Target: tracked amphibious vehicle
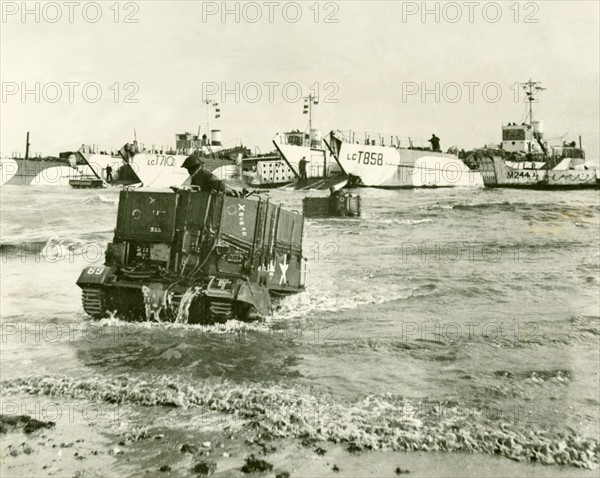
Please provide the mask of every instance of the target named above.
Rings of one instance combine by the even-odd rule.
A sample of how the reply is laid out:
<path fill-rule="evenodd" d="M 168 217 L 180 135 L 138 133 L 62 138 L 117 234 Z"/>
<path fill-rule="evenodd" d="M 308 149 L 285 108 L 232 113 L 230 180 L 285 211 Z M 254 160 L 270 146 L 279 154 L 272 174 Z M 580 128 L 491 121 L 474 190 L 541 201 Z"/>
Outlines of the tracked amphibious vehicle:
<path fill-rule="evenodd" d="M 105 255 L 105 265 L 88 267 L 83 270 L 77 282 L 83 293 L 83 307 L 86 313 L 97 319 L 113 314 L 124 320 L 150 320 L 204 323 L 224 322 L 230 319 L 249 321 L 257 320 L 272 313 L 272 300 L 304 289 L 305 267 L 302 255 L 303 215 L 270 203 L 268 199 L 231 192 L 204 192 L 193 189 L 176 189 L 171 191 L 151 191 L 125 190 L 120 193 L 117 222 L 113 242 L 109 243 Z"/>

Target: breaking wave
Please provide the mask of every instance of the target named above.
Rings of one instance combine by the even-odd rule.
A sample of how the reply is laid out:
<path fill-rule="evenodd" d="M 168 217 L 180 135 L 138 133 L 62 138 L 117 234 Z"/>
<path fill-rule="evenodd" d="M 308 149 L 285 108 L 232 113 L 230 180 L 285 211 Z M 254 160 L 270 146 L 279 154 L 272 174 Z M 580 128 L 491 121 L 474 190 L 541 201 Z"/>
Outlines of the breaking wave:
<path fill-rule="evenodd" d="M 529 460 L 545 464 L 561 464 L 593 469 L 598 467 L 600 446 L 597 440 L 584 438 L 575 432 L 534 431 L 525 426 L 505 421 L 498 415 L 491 415 L 482 404 L 466 404 L 453 401 L 440 402 L 414 401 L 395 394 L 369 395 L 358 401 L 348 403 L 336 402 L 328 396 L 315 396 L 300 388 L 288 388 L 274 384 L 239 385 L 224 381 L 191 382 L 179 377 L 154 377 L 148 380 L 121 375 L 113 378 L 89 376 L 76 379 L 64 376 L 29 377 L 2 381 L 4 393 L 10 392 L 93 400 L 111 403 L 130 403 L 147 407 L 162 406 L 206 410 L 229 414 L 247 421 L 247 427 L 264 436 L 275 438 L 291 438 L 348 444 L 348 450 L 393 450 L 450 451 L 497 454 L 519 461 Z"/>
<path fill-rule="evenodd" d="M 306 316 L 312 313 L 333 312 L 347 311 L 370 305 L 377 305 L 419 297 L 427 296 L 435 293 L 435 286 L 418 286 L 410 289 L 393 291 L 388 289 L 375 289 L 367 291 L 354 291 L 349 295 L 335 295 L 330 292 L 324 294 L 307 292 L 286 297 L 280 302 L 280 308 L 275 312 L 274 320 L 282 320 L 295 319 Z"/>
<path fill-rule="evenodd" d="M 432 223 L 435 221 L 431 218 L 409 219 L 390 219 L 378 218 L 368 219 L 369 224 L 365 225 L 365 227 L 369 227 L 373 224 L 394 225 L 405 225 L 412 226 L 421 224 Z"/>
<path fill-rule="evenodd" d="M 77 255 L 87 254 L 102 259 L 107 239 L 102 233 L 93 233 L 80 238 L 69 238 L 51 237 L 48 239 L 30 239 L 19 241 L 3 241 L 0 245 L 0 253 L 4 259 L 13 256 L 38 255 L 44 258 L 48 261 L 56 261 Z"/>
<path fill-rule="evenodd" d="M 119 200 L 119 195 L 115 194 L 116 195 L 100 194 L 95 194 L 97 195 L 92 195 L 84 199 L 83 203 L 88 204 L 97 204 L 98 202 L 102 203 L 107 204 L 117 205 Z"/>

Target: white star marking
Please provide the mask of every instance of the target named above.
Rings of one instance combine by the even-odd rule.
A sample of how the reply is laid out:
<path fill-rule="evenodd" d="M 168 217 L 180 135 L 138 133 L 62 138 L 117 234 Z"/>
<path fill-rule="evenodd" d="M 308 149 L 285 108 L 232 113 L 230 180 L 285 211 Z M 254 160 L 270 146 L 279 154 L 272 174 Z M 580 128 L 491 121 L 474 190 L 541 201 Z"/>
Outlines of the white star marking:
<path fill-rule="evenodd" d="M 281 277 L 279 283 L 279 285 L 285 285 L 287 281 L 287 276 L 286 278 L 287 271 L 289 267 L 286 256 L 284 256 L 283 263 L 279 263 L 279 264 L 281 271 Z"/>

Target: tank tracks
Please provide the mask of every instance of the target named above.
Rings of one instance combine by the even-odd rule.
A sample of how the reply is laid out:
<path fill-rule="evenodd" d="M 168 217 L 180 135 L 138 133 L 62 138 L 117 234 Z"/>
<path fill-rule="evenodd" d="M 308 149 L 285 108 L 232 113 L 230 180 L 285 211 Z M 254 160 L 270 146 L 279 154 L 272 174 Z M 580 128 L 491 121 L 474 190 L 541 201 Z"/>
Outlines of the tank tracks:
<path fill-rule="evenodd" d="M 208 299 L 208 315 L 207 319 L 211 322 L 224 322 L 232 317 L 232 303 L 229 301 L 210 299 Z"/>
<path fill-rule="evenodd" d="M 233 318 L 233 306 L 230 301 L 211 298 L 207 301 L 205 306 L 197 309 L 190 314 L 189 323 L 208 324 L 219 323 L 223 323 L 232 318 Z M 109 308 L 108 298 L 104 290 L 97 288 L 82 288 L 82 303 L 85 313 L 93 318 L 98 320 L 106 317 L 106 312 Z M 141 314 L 138 321 L 146 320 Z M 120 315 L 118 310 L 116 315 Z M 127 312 L 123 309 L 122 313 Z"/>
<path fill-rule="evenodd" d="M 106 299 L 102 290 L 94 288 L 82 288 L 82 302 L 83 308 L 86 313 L 87 314 L 95 319 L 100 319 L 104 317 L 106 309 Z"/>

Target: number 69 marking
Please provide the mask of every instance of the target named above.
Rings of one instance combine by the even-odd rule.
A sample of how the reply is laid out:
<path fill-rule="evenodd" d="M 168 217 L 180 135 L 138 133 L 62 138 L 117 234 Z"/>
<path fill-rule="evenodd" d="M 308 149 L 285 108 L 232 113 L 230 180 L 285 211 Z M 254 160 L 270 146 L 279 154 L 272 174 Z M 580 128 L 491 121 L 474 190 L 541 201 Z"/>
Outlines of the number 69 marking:
<path fill-rule="evenodd" d="M 103 273 L 104 269 L 105 268 L 99 267 L 97 268 L 90 268 L 87 270 L 87 274 L 90 275 L 99 275 Z"/>

